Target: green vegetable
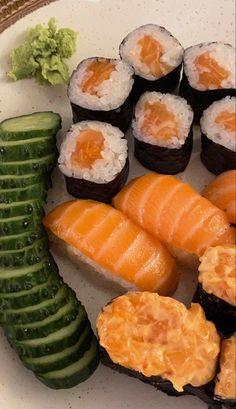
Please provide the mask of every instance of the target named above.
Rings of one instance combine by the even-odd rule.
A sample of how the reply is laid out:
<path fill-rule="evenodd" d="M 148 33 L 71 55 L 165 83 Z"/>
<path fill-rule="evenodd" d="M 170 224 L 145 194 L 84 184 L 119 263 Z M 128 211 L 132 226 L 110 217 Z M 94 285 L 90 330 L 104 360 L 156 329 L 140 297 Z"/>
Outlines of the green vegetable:
<path fill-rule="evenodd" d="M 11 70 L 7 73 L 8 77 L 15 81 L 25 78 L 35 77 L 40 84 L 50 84 L 54 85 L 59 84 L 67 84 L 69 77 L 69 70 L 67 65 L 64 60 L 70 58 L 76 50 L 76 38 L 77 34 L 72 30 L 68 28 L 57 29 L 55 18 L 51 18 L 48 23 L 48 27 L 38 24 L 35 28 L 29 29 L 25 41 L 17 48 L 13 49 L 10 55 L 11 65 Z"/>

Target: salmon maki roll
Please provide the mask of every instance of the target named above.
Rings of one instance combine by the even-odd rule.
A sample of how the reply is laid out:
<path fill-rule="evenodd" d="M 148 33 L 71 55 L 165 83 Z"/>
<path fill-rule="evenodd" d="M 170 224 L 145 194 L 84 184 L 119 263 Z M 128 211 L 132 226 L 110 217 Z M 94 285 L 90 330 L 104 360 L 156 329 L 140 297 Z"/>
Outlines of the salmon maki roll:
<path fill-rule="evenodd" d="M 232 170 L 223 173 L 218 176 L 203 190 L 202 195 L 205 197 L 216 206 L 225 212 L 228 219 L 230 223 L 236 225 L 236 170 Z"/>
<path fill-rule="evenodd" d="M 215 101 L 227 96 L 236 96 L 235 59 L 235 49 L 232 45 L 219 42 L 212 42 L 210 43 L 204 43 L 195 45 L 186 49 L 184 53 L 184 70 L 182 79 L 180 85 L 180 95 L 187 99 L 194 111 L 196 121 L 198 122 L 204 110 Z"/>
<path fill-rule="evenodd" d="M 73 72 L 69 83 L 68 92 L 68 96 L 71 104 L 74 123 L 85 120 L 95 120 L 109 123 L 119 128 L 123 131 L 126 131 L 130 124 L 132 117 L 132 105 L 131 96 L 134 80 L 133 78 L 134 72 L 132 67 L 124 61 L 117 59 L 111 59 L 100 57 L 92 57 L 82 61 Z"/>
<path fill-rule="evenodd" d="M 137 28 L 127 35 L 123 40 L 119 49 L 121 58 L 133 66 L 135 72 L 134 95 L 136 101 L 144 91 L 152 91 L 169 92 L 174 90 L 177 86 L 180 78 L 180 74 L 182 66 L 183 52 L 183 48 L 177 39 L 173 37 L 171 33 L 164 28 L 155 24 L 148 24 Z"/>
<path fill-rule="evenodd" d="M 205 110 L 200 121 L 202 136 L 202 140 L 201 159 L 203 163 L 209 171 L 215 174 L 219 174 L 225 171 L 235 169 L 236 167 L 236 97 L 227 97 L 215 102 Z"/>
<path fill-rule="evenodd" d="M 43 219 L 44 226 L 57 238 L 66 244 L 68 252 L 74 259 L 85 261 L 104 277 L 113 281 L 123 288 L 156 291 L 164 295 L 173 293 L 176 289 L 179 277 L 174 260 L 165 247 L 160 241 L 148 234 L 117 210 L 108 205 L 90 200 L 78 200 L 64 203 L 53 210 Z"/>
<path fill-rule="evenodd" d="M 235 242 L 235 232 L 230 227 L 225 213 L 212 204 L 195 191 L 191 186 L 182 182 L 178 179 L 172 176 L 151 173 L 135 179 L 128 183 L 113 200 L 115 207 L 123 212 L 135 222 L 141 226 L 147 231 L 165 243 L 174 246 L 187 252 L 196 254 L 198 256 L 202 255 L 206 248 L 213 245 L 222 244 L 231 244 Z"/>

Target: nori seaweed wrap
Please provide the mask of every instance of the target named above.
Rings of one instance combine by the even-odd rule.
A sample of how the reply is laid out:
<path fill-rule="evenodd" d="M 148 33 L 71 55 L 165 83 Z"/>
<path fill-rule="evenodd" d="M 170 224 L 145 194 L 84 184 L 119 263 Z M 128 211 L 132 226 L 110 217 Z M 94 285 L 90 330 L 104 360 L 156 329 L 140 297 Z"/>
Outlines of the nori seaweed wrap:
<path fill-rule="evenodd" d="M 125 62 L 118 59 L 110 59 L 99 57 L 84 59 L 73 72 L 70 81 L 68 89 L 68 95 L 72 109 L 74 123 L 86 120 L 95 120 L 108 123 L 119 128 L 124 132 L 128 129 L 132 118 L 132 112 L 133 108 L 131 95 L 134 81 L 133 77 L 134 73 L 133 68 Z"/>
<path fill-rule="evenodd" d="M 151 170 L 165 174 L 176 174 L 183 171 L 189 162 L 192 150 L 193 140 L 192 125 L 193 117 L 193 113 L 191 108 L 183 98 L 169 94 L 164 94 L 153 92 L 146 92 L 140 98 L 136 106 L 134 118 L 132 124 L 133 133 L 135 144 L 135 156 L 142 165 Z"/>
<path fill-rule="evenodd" d="M 92 199 L 107 203 L 111 202 L 112 198 L 118 193 L 125 184 L 128 177 L 129 169 L 128 151 L 127 142 L 122 132 L 117 128 L 103 122 L 93 121 L 83 121 L 73 125 L 65 137 L 60 149 L 59 167 L 64 175 L 68 192 L 75 197 L 83 199 Z"/>
<path fill-rule="evenodd" d="M 215 376 L 220 348 L 220 339 L 213 323 L 207 321 L 200 305 L 194 303 L 189 310 L 181 303 L 171 298 L 162 297 L 155 293 L 141 292 L 130 292 L 111 301 L 100 313 L 97 320 L 98 337 L 100 342 L 102 363 L 118 371 L 138 379 L 153 386 L 171 396 L 195 395 L 205 402 L 212 408 L 219 409 L 222 405 L 213 399 L 214 384 L 213 380 Z"/>
<path fill-rule="evenodd" d="M 146 91 L 172 92 L 177 87 L 180 79 L 182 65 L 183 49 L 181 45 L 177 39 L 173 37 L 171 33 L 164 28 L 154 24 L 148 24 L 137 28 L 127 35 L 123 40 L 119 49 L 121 58 L 133 66 L 135 71 L 135 80 L 133 92 L 133 97 L 136 102 L 141 94 Z"/>
<path fill-rule="evenodd" d="M 204 110 L 215 101 L 227 96 L 236 96 L 235 81 L 235 50 L 230 44 L 218 43 L 215 42 L 211 43 L 204 43 L 196 45 L 185 50 L 184 55 L 184 70 L 180 86 L 180 95 L 185 98 L 192 107 L 194 111 L 194 118 L 196 122 L 198 122 Z"/>

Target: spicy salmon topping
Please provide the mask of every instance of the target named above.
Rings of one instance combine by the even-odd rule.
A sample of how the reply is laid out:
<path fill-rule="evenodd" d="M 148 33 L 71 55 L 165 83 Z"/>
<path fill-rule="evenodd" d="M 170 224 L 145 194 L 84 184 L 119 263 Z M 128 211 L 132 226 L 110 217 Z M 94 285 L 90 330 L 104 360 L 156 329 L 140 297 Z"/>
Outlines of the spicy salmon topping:
<path fill-rule="evenodd" d="M 84 80 L 82 81 L 81 88 L 84 93 L 88 93 L 92 95 L 97 95 L 98 88 L 103 82 L 104 81 L 109 80 L 111 75 L 115 69 L 115 64 L 111 63 L 112 62 L 105 60 L 101 60 L 103 61 L 95 60 L 97 61 L 92 61 L 90 65 L 87 68 L 87 75 L 86 75 Z"/>
<path fill-rule="evenodd" d="M 105 349 L 113 362 L 135 371 L 141 372 L 144 376 L 160 376 L 164 379 L 170 380 L 177 391 L 183 391 L 184 385 L 189 384 L 196 386 L 204 385 L 214 377 L 219 349 L 220 340 L 216 330 L 214 324 L 206 320 L 203 310 L 199 304 L 193 304 L 189 310 L 181 303 L 176 300 L 166 297 L 162 297 L 155 293 L 143 292 L 131 292 L 115 299 L 100 312 L 97 321 L 97 326 L 100 345 Z"/>
<path fill-rule="evenodd" d="M 159 42 L 156 39 L 149 35 L 145 35 L 137 42 L 140 47 L 140 61 L 148 67 L 150 71 L 150 74 L 157 78 L 161 77 L 171 71 L 171 67 L 162 61 L 161 62 L 161 58 L 164 52 L 163 48 Z"/>
<path fill-rule="evenodd" d="M 198 80 L 199 84 L 203 85 L 207 89 L 213 87 L 218 89 L 223 87 L 222 82 L 228 78 L 230 74 L 227 70 L 220 66 L 216 60 L 211 56 L 209 52 L 205 52 L 195 58 L 194 63 L 198 71 L 198 76 L 199 76 Z"/>
<path fill-rule="evenodd" d="M 95 161 L 102 158 L 102 154 L 101 153 L 104 148 L 104 137 L 101 131 L 97 131 L 92 129 L 88 129 L 80 132 L 79 137 L 76 144 L 74 152 L 71 155 L 71 161 L 72 165 L 81 167 L 82 168 L 91 168 Z"/>
<path fill-rule="evenodd" d="M 168 110 L 165 104 L 160 102 L 156 102 L 152 103 L 146 102 L 144 106 L 144 118 L 141 130 L 144 134 L 150 135 L 157 140 L 161 139 L 168 140 L 174 137 L 179 136 L 179 125 L 174 114 Z"/>
<path fill-rule="evenodd" d="M 222 343 L 220 359 L 220 372 L 217 376 L 215 390 L 215 395 L 221 398 L 226 399 L 236 399 L 236 369 L 235 365 L 236 359 L 236 331 L 232 337 L 223 341 Z"/>
<path fill-rule="evenodd" d="M 215 119 L 215 123 L 218 124 L 222 125 L 228 132 L 234 132 L 235 134 L 236 128 L 236 113 L 234 112 L 222 111 Z"/>

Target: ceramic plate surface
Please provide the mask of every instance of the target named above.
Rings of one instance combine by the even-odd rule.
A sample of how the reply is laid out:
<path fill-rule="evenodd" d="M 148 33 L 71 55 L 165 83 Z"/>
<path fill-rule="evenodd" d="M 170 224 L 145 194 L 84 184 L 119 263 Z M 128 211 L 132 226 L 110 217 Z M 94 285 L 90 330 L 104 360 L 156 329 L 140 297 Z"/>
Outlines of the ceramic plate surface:
<path fill-rule="evenodd" d="M 41 87 L 32 80 L 25 80 L 14 83 L 8 81 L 5 74 L 8 69 L 9 50 L 21 43 L 26 28 L 39 23 L 46 23 L 52 15 L 57 19 L 59 27 L 70 27 L 78 32 L 77 52 L 69 62 L 71 71 L 83 58 L 93 56 L 118 57 L 118 46 L 124 36 L 137 26 L 148 23 L 156 23 L 165 27 L 177 37 L 184 47 L 207 41 L 223 41 L 233 44 L 235 39 L 234 0 L 122 0 L 97 0 L 92 1 L 74 0 L 61 0 L 40 9 L 20 20 L 0 35 L 0 121 L 6 118 L 36 111 L 52 110 L 60 113 L 63 119 L 63 129 L 60 136 L 71 125 L 71 112 L 64 86 L 52 87 Z M 101 365 L 88 381 L 70 390 L 54 391 L 47 388 L 34 378 L 33 374 L 22 366 L 14 352 L 9 347 L 0 329 L 0 409 L 191 409 L 206 409 L 206 405 L 194 397 L 172 398 L 137 380 L 116 373 Z M 86 267 L 78 269 L 65 258 L 54 255 L 64 278 L 76 291 L 80 299 L 86 307 L 93 326 L 95 328 L 95 319 L 101 307 L 117 294 L 113 289 L 103 287 L 86 279 Z M 199 159 L 199 130 L 195 127 L 195 141 L 191 161 L 184 173 L 178 175 L 181 179 L 190 183 L 199 191 L 214 177 L 204 168 Z M 47 210 L 54 207 L 58 203 L 70 199 L 65 189 L 63 178 L 57 169 L 54 171 L 53 188 L 49 191 Z M 175 297 L 189 304 L 194 290 L 196 278 L 193 273 L 185 271 L 180 285 Z M 130 179 L 147 171 L 132 158 L 132 144 L 130 140 L 131 162 Z"/>

